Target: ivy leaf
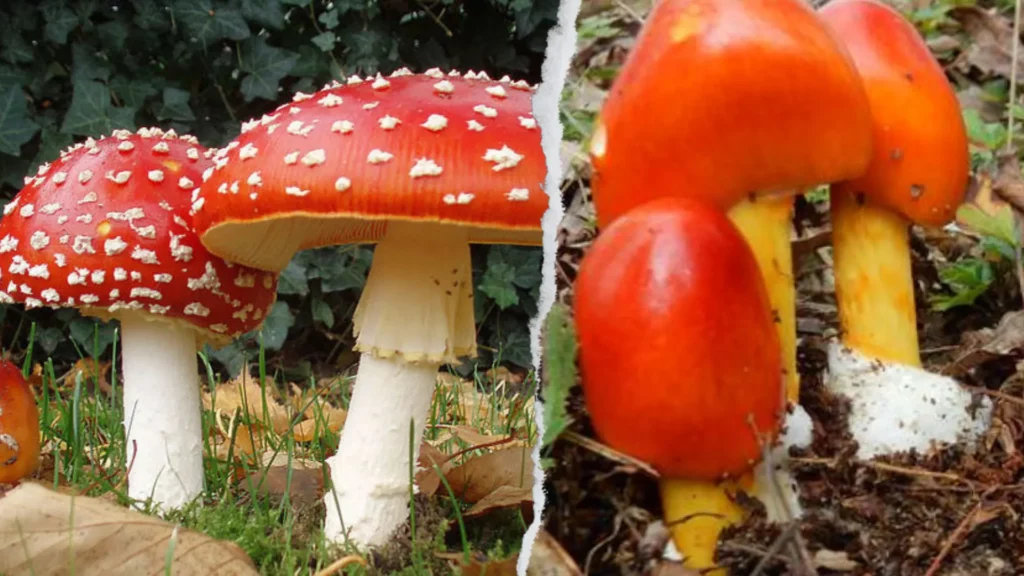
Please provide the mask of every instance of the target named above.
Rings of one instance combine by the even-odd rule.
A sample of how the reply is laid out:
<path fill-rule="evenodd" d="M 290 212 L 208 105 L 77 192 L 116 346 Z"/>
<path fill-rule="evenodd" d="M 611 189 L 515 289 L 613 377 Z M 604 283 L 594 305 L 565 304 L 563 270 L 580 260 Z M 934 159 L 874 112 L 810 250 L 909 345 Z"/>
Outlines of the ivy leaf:
<path fill-rule="evenodd" d="M 248 20 L 274 30 L 279 30 L 283 28 L 285 23 L 283 11 L 279 0 L 242 0 L 241 7 L 242 15 Z"/>
<path fill-rule="evenodd" d="M 157 112 L 158 119 L 163 120 L 174 120 L 186 122 L 194 121 L 196 118 L 189 104 L 190 95 L 187 91 L 172 87 L 168 87 L 163 90 L 163 104 Z"/>
<path fill-rule="evenodd" d="M 109 78 L 111 71 L 107 63 L 97 56 L 96 52 L 89 46 L 79 42 L 75 42 L 72 46 L 72 67 L 71 78 L 72 84 L 77 84 L 78 82 L 92 80 L 101 80 L 105 81 Z"/>
<path fill-rule="evenodd" d="M 130 79 L 124 76 L 115 76 L 109 83 L 110 89 L 117 99 L 125 106 L 134 109 L 140 109 L 145 103 L 147 98 L 157 94 L 158 90 L 150 81 L 138 78 Z"/>
<path fill-rule="evenodd" d="M 9 62 L 15 64 L 32 62 L 34 58 L 34 53 L 32 47 L 25 41 L 20 32 L 9 30 L 0 35 L 0 45 L 3 49 L 0 53 L 0 57 Z"/>
<path fill-rule="evenodd" d="M 102 23 L 96 27 L 97 33 L 103 45 L 115 51 L 119 52 L 123 50 L 128 36 L 128 30 L 123 22 L 114 20 Z"/>
<path fill-rule="evenodd" d="M 279 276 L 278 287 L 277 294 L 284 295 L 293 295 L 306 296 L 309 292 L 309 287 L 306 272 L 306 268 L 299 262 L 302 252 L 295 258 L 293 258 Z"/>
<path fill-rule="evenodd" d="M 110 122 L 108 116 L 108 111 L 111 107 L 110 102 L 110 91 L 108 87 L 99 82 L 88 80 L 75 83 L 74 86 L 71 104 L 65 117 L 61 131 L 70 134 L 85 136 L 93 136 L 110 131 Z"/>
<path fill-rule="evenodd" d="M 336 43 L 336 37 L 334 33 L 328 31 L 317 35 L 311 38 L 311 42 L 324 52 L 328 52 L 333 50 Z"/>
<path fill-rule="evenodd" d="M 4 85 L 0 84 L 0 152 L 13 156 L 20 156 L 21 146 L 33 138 L 41 127 L 27 116 L 27 109 L 24 93 L 20 85 L 10 84 Z"/>
<path fill-rule="evenodd" d="M 234 8 L 220 7 L 215 10 L 209 0 L 177 0 L 173 6 L 173 12 L 175 17 L 189 35 L 195 38 L 203 45 L 207 46 L 222 39 L 228 39 L 238 41 L 244 40 L 250 36 L 250 31 L 240 12 Z"/>
<path fill-rule="evenodd" d="M 519 303 L 519 295 L 514 284 L 516 269 L 503 261 L 488 267 L 481 280 L 479 290 L 491 298 L 502 311 Z"/>
<path fill-rule="evenodd" d="M 151 31 L 163 31 L 169 29 L 170 25 L 169 19 L 164 8 L 153 0 L 131 0 L 135 14 L 132 21 L 135 25 L 144 30 Z"/>
<path fill-rule="evenodd" d="M 69 135 L 48 127 L 43 129 L 41 133 L 39 149 L 30 167 L 30 171 L 35 169 L 44 162 L 51 162 L 59 157 L 60 151 L 70 146 L 73 142 L 73 138 Z"/>
<path fill-rule="evenodd" d="M 239 48 L 240 70 L 246 74 L 241 83 L 241 91 L 247 102 L 260 98 L 271 100 L 276 100 L 279 83 L 292 69 L 298 60 L 299 55 L 293 52 L 268 45 L 263 38 L 254 37 L 242 43 Z"/>
<path fill-rule="evenodd" d="M 339 15 L 336 7 L 328 11 L 321 14 L 318 19 L 328 30 L 332 30 L 338 26 L 339 22 Z"/>
<path fill-rule="evenodd" d="M 304 7 L 310 4 L 311 0 L 280 0 L 282 4 L 294 6 L 299 7 Z"/>
<path fill-rule="evenodd" d="M 322 323 L 325 327 L 329 329 L 333 327 L 335 323 L 335 316 L 333 311 L 328 303 L 319 297 L 316 297 L 311 300 L 311 311 L 313 319 L 318 322 Z"/>
<path fill-rule="evenodd" d="M 287 304 L 278 300 L 274 305 L 271 310 L 267 315 L 261 329 L 263 339 L 264 349 L 273 351 L 280 350 L 284 343 L 289 329 L 294 325 L 295 319 Z"/>
<path fill-rule="evenodd" d="M 60 0 L 51 0 L 43 3 L 40 7 L 45 21 L 44 32 L 45 39 L 55 44 L 62 45 L 67 43 L 67 35 L 79 25 L 79 17 Z"/>
<path fill-rule="evenodd" d="M 95 357 L 103 355 L 113 342 L 115 335 L 115 327 L 113 323 L 102 322 L 93 318 L 79 317 L 72 320 L 69 324 L 69 331 L 71 336 L 84 352 Z"/>

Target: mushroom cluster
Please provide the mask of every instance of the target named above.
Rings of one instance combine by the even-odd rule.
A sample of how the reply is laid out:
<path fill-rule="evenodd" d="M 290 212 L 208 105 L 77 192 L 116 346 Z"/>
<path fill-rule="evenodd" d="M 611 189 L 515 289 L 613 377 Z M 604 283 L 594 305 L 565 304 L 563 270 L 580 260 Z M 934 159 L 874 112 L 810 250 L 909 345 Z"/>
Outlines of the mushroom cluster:
<path fill-rule="evenodd" d="M 756 453 L 746 465 L 722 471 L 719 457 L 732 454 L 752 438 L 749 426 L 718 424 L 708 433 L 708 416 L 727 409 L 705 403 L 707 382 L 734 382 L 732 362 L 743 363 L 744 353 L 704 351 L 719 362 L 705 370 L 681 368 L 654 387 L 652 404 L 673 409 L 672 431 L 691 438 L 675 446 L 675 456 L 695 459 L 680 471 L 628 435 L 614 434 L 615 419 L 630 418 L 638 434 L 649 418 L 612 414 L 603 401 L 641 385 L 650 390 L 651 370 L 661 374 L 661 334 L 648 316 L 617 316 L 612 310 L 642 307 L 623 303 L 599 312 L 590 297 L 576 303 L 584 315 L 579 328 L 584 381 L 588 404 L 597 431 L 614 447 L 648 460 L 669 479 L 681 472 L 704 482 L 662 483 L 665 515 L 688 567 L 712 569 L 718 530 L 741 515 L 727 495 L 739 487 L 766 501 L 770 512 L 789 513 L 795 494 L 768 490 L 772 473 L 791 489 L 785 465 L 785 446 L 809 441 L 810 419 L 799 409 L 791 218 L 794 193 L 821 184 L 832 184 L 836 286 L 845 341 L 855 350 L 833 351 L 832 388 L 854 397 L 851 428 L 865 456 L 959 439 L 984 427 L 965 410 L 971 397 L 957 383 L 920 371 L 907 231 L 911 222 L 933 227 L 948 222 L 967 189 L 967 146 L 959 106 L 945 76 L 912 25 L 893 10 L 874 0 L 836 0 L 817 12 L 801 0 L 665 0 L 652 9 L 601 110 L 589 150 L 594 170 L 592 193 L 601 230 L 595 252 L 606 234 L 624 235 L 617 223 L 626 221 L 639 237 L 653 232 L 658 221 L 649 204 L 664 198 L 693 198 L 725 212 L 747 242 L 758 263 L 779 334 L 762 342 L 766 350 L 778 347 L 790 414 L 775 471 L 755 466 Z M 601 330 L 631 333 L 649 344 L 626 353 L 643 368 L 608 379 L 595 363 L 603 353 Z M 657 293 L 658 314 L 681 306 L 679 325 L 670 336 L 687 340 L 691 323 L 706 323 L 711 307 L 685 295 Z M 667 242 L 659 256 L 693 275 L 693 256 Z M 718 485 L 699 473 L 703 467 L 745 477 Z M 576 290 L 610 293 L 614 288 L 595 288 L 597 273 L 581 277 Z M 745 312 L 723 313 L 731 323 L 762 313 L 750 300 Z M 751 369 L 772 372 L 761 382 L 776 394 L 775 367 L 764 362 Z M 583 268 L 601 267 L 601 251 L 585 255 Z M 688 409 L 677 407 L 677 397 L 702 399 Z M 621 271 L 629 267 L 622 260 L 605 264 Z M 612 316 L 629 327 L 614 326 L 600 315 Z M 756 422 L 760 413 L 748 406 L 743 408 Z M 723 404 L 750 396 L 738 391 Z M 640 248 L 621 248 L 641 260 Z M 718 447 L 704 454 L 694 445 Z M 887 362 L 880 372 L 873 361 Z"/>
<path fill-rule="evenodd" d="M 209 154 L 194 137 L 152 127 L 133 132 L 118 129 L 108 137 L 87 140 L 63 151 L 59 159 L 40 166 L 6 208 L 0 226 L 0 302 L 24 304 L 27 309 L 73 307 L 90 316 L 120 321 L 129 497 L 169 508 L 181 506 L 202 493 L 203 481 L 201 405 L 197 377 L 197 347 L 205 343 L 219 346 L 260 325 L 276 298 L 276 275 L 237 265 L 210 254 L 199 241 L 189 216 L 190 198 L 205 169 L 214 166 Z"/>
<path fill-rule="evenodd" d="M 298 250 L 354 243 L 376 243 L 370 272 L 353 318 L 356 349 L 362 355 L 338 452 L 329 459 L 333 488 L 325 494 L 327 538 L 379 546 L 408 518 L 410 457 L 416 460 L 440 367 L 476 353 L 470 243 L 541 244 L 541 218 L 549 203 L 543 185 L 546 169 L 539 127 L 532 114 L 533 86 L 506 78 L 492 80 L 484 73 L 443 72 L 436 68 L 417 75 L 403 68 L 387 76 L 353 77 L 311 94 L 301 93 L 269 114 L 243 124 L 240 136 L 215 152 L 191 200 L 192 220 L 205 248 L 221 257 L 272 273 L 280 272 Z"/>

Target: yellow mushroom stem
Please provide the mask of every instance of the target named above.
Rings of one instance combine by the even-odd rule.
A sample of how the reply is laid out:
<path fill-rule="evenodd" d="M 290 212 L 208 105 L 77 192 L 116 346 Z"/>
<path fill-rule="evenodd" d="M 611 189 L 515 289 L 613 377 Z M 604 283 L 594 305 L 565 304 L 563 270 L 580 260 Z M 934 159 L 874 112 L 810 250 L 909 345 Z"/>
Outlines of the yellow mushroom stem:
<path fill-rule="evenodd" d="M 752 475 L 747 475 L 739 482 L 716 483 L 704 481 L 665 478 L 659 482 L 665 523 L 669 527 L 675 546 L 683 556 L 683 563 L 685 567 L 710 575 L 719 576 L 726 574 L 725 569 L 716 569 L 715 555 L 719 536 L 722 530 L 728 526 L 743 521 L 744 512 L 735 502 L 734 495 L 741 486 L 747 491 L 752 484 Z"/>
<path fill-rule="evenodd" d="M 795 288 L 792 270 L 791 229 L 793 198 L 789 193 L 741 201 L 729 211 L 729 217 L 746 239 L 751 247 L 762 273 L 772 308 L 775 312 L 783 357 L 787 401 L 798 403 L 799 379 L 796 363 Z M 719 535 L 726 526 L 743 521 L 743 510 L 734 502 L 734 494 L 740 490 L 749 493 L 758 492 L 752 474 L 748 474 L 736 482 L 717 483 L 667 478 L 660 483 L 665 521 L 670 527 L 675 545 L 683 555 L 685 567 L 702 570 L 716 567 L 714 559 Z M 710 574 L 725 574 L 725 570 L 715 570 Z"/>
<path fill-rule="evenodd" d="M 796 340 L 795 295 L 791 242 L 791 224 L 793 209 L 793 197 L 789 194 L 759 197 L 753 200 L 745 200 L 735 205 L 728 213 L 730 219 L 745 238 L 752 249 L 765 282 L 770 304 L 774 312 L 783 356 L 782 366 L 785 371 L 786 398 L 789 402 L 797 403 L 799 394 L 799 375 L 796 365 Z"/>
<path fill-rule="evenodd" d="M 897 213 L 859 200 L 853 193 L 833 190 L 831 194 L 833 257 L 836 296 L 843 342 L 847 346 L 875 359 L 917 367 L 921 366 L 918 339 L 909 238 L 909 221 Z"/>

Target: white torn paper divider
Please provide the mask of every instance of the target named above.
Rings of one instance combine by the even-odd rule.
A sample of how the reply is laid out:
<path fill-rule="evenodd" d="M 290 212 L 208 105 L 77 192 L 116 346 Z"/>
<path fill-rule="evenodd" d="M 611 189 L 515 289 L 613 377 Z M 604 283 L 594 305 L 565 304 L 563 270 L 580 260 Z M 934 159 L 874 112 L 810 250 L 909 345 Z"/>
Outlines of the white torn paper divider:
<path fill-rule="evenodd" d="M 534 367 L 538 372 L 542 353 L 540 342 L 540 331 L 555 298 L 555 261 L 557 228 L 563 217 L 560 188 L 563 171 L 559 152 L 563 131 L 560 121 L 558 107 L 572 57 L 575 51 L 577 35 L 575 25 L 582 0 L 562 0 L 559 7 L 557 23 L 549 32 L 545 60 L 542 66 L 542 81 L 533 98 L 534 116 L 541 127 L 542 143 L 548 170 L 544 186 L 549 198 L 549 207 L 542 219 L 543 241 L 542 279 L 537 314 L 531 321 L 531 349 Z M 541 527 L 545 500 L 543 471 L 540 467 L 540 442 L 533 449 L 534 475 L 533 497 L 534 501 L 534 518 L 523 538 L 521 550 L 517 562 L 517 575 L 525 576 L 532 551 L 532 546 Z M 535 405 L 535 416 L 538 438 L 543 437 L 543 404 L 538 401 Z"/>

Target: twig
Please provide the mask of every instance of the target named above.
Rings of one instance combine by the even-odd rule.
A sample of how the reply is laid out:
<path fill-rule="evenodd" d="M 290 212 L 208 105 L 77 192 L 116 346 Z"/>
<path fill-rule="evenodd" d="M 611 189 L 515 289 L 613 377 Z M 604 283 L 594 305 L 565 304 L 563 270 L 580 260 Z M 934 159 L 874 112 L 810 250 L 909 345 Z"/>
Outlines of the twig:
<path fill-rule="evenodd" d="M 917 468 L 912 468 L 874 461 L 856 461 L 855 464 L 877 470 L 907 476 L 946 480 L 965 484 L 972 487 L 988 487 L 979 483 L 950 472 L 938 472 Z M 791 461 L 799 464 L 818 465 L 823 465 L 827 467 L 834 467 L 837 463 L 837 459 L 793 457 Z"/>
<path fill-rule="evenodd" d="M 359 564 L 366 567 L 366 560 L 362 557 L 358 555 L 350 555 L 341 558 L 334 562 L 315 574 L 315 576 L 332 576 L 340 572 L 344 568 L 353 564 Z"/>
<path fill-rule="evenodd" d="M 615 450 L 603 444 L 572 431 L 565 431 L 560 438 L 580 446 L 598 455 L 617 462 L 637 467 L 654 478 L 659 478 L 660 474 L 648 464 L 644 462 Z"/>
<path fill-rule="evenodd" d="M 959 523 L 953 533 L 948 536 L 944 542 L 937 556 L 934 558 L 924 576 L 933 576 L 937 573 L 946 557 L 950 554 L 952 548 L 967 532 L 972 520 L 982 507 L 983 501 L 979 501 L 972 509 Z"/>
<path fill-rule="evenodd" d="M 1013 133 L 1015 126 L 1015 121 L 1014 108 L 1016 103 L 1017 87 L 1017 69 L 1019 57 L 1020 32 L 1021 16 L 1021 0 L 1016 0 L 1015 5 L 1013 32 L 1013 43 L 1011 60 L 1010 79 L 1010 88 L 1008 106 L 1008 125 L 1007 134 L 1006 151 L 1009 152 L 1013 150 Z"/>
<path fill-rule="evenodd" d="M 798 530 L 799 524 L 796 522 L 790 522 L 766 551 L 764 551 L 761 559 L 751 572 L 750 576 L 760 576 L 768 566 L 772 560 L 779 559 L 779 553 L 783 545 L 788 541 L 792 539 Z"/>

